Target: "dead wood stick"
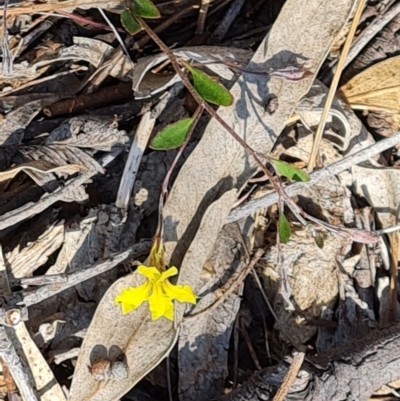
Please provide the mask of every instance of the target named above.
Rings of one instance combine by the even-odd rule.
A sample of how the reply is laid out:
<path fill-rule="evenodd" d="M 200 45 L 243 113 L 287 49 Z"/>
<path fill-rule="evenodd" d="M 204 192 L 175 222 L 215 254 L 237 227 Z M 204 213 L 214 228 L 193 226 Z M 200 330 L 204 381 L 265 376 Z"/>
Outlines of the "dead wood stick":
<path fill-rule="evenodd" d="M 305 354 L 304 352 L 294 352 L 292 362 L 287 372 L 283 381 L 282 382 L 280 387 L 274 396 L 273 401 L 284 401 L 285 398 L 294 382 L 304 360 Z"/>
<path fill-rule="evenodd" d="M 378 389 L 383 385 L 400 378 L 400 323 L 386 329 L 373 331 L 365 337 L 354 340 L 340 348 L 331 350 L 317 357 L 307 357 L 311 362 L 303 363 L 302 370 L 306 372 L 303 377 L 297 393 L 293 387 L 287 399 L 291 401 L 304 401 L 305 393 L 308 401 L 335 400 L 339 401 L 354 400 L 366 400 Z M 245 383 L 237 390 L 222 398 L 223 401 L 247 401 L 258 400 L 271 401 L 276 391 L 277 383 L 283 379 L 289 369 L 284 362 L 272 368 L 266 368 L 252 376 L 249 381 Z"/>
<path fill-rule="evenodd" d="M 150 241 L 142 242 L 135 245 L 130 249 L 113 255 L 105 261 L 103 260 L 96 263 L 90 267 L 80 271 L 71 273 L 66 275 L 66 281 L 57 285 L 53 284 L 48 285 L 38 288 L 33 291 L 25 293 L 24 294 L 22 303 L 27 307 L 41 302 L 71 287 L 105 272 L 113 268 L 124 261 L 129 257 L 132 256 L 136 257 L 144 254 L 148 252 L 150 248 Z"/>
<path fill-rule="evenodd" d="M 306 182 L 300 182 L 289 185 L 285 188 L 286 191 L 289 196 L 294 196 L 302 192 L 304 188 L 314 185 L 316 182 L 338 174 L 370 158 L 375 155 L 384 151 L 394 146 L 400 142 L 400 131 L 390 137 L 382 140 L 364 149 L 330 165 L 321 169 L 317 170 L 310 175 L 310 181 Z M 262 197 L 253 200 L 240 207 L 233 209 L 226 222 L 227 224 L 242 218 L 248 216 L 257 211 L 268 207 L 278 202 L 278 193 L 274 191 Z"/>
<path fill-rule="evenodd" d="M 48 117 L 55 117 L 66 114 L 75 114 L 83 112 L 90 108 L 93 108 L 105 106 L 109 104 L 126 100 L 133 98 L 132 83 L 121 83 L 116 85 L 99 89 L 97 92 L 89 94 L 83 94 L 73 98 L 62 100 L 44 108 L 43 111 Z"/>
<path fill-rule="evenodd" d="M 24 401 L 38 401 L 36 394 L 30 383 L 28 376 L 24 370 L 18 355 L 12 343 L 7 334 L 6 329 L 2 326 L 0 326 L 0 356 L 5 363 L 9 369 L 14 380 Z"/>

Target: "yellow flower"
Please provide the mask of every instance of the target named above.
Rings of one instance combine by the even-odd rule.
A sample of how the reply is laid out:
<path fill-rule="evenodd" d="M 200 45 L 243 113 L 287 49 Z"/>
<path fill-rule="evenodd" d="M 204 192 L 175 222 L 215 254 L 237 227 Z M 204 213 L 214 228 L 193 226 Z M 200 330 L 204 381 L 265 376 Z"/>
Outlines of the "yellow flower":
<path fill-rule="evenodd" d="M 136 271 L 140 274 L 147 278 L 145 283 L 135 288 L 134 287 L 124 288 L 120 294 L 115 299 L 115 304 L 121 304 L 123 314 L 126 314 L 139 307 L 143 302 L 148 301 L 151 314 L 152 320 L 156 320 L 163 316 L 170 320 L 173 320 L 174 311 L 173 304 L 173 299 L 182 302 L 188 302 L 194 304 L 196 303 L 196 296 L 189 285 L 175 285 L 169 282 L 168 278 L 178 273 L 177 267 L 171 267 L 167 270 L 162 272 L 156 267 L 147 267 L 141 264 Z M 155 253 L 151 253 L 151 256 L 155 256 Z"/>

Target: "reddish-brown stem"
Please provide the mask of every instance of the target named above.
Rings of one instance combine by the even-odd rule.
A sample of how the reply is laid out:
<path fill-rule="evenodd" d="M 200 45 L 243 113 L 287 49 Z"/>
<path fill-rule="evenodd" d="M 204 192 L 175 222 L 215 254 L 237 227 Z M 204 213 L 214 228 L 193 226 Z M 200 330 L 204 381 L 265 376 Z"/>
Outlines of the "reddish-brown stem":
<path fill-rule="evenodd" d="M 194 130 L 200 118 L 203 111 L 203 106 L 199 104 L 193 116 L 193 121 L 191 125 L 187 135 L 184 141 L 180 147 L 172 163 L 167 172 L 162 184 L 160 197 L 159 202 L 159 212 L 158 225 L 155 237 L 156 238 L 162 239 L 163 233 L 163 207 L 167 197 L 168 193 L 168 186 L 172 173 L 176 166 L 179 159 L 190 140 Z"/>

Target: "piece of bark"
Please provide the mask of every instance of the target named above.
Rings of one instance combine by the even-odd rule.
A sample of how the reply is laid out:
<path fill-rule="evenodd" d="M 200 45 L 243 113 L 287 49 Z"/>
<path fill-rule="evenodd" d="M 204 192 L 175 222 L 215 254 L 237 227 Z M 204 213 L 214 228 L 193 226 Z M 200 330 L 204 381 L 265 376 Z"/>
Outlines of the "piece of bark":
<path fill-rule="evenodd" d="M 290 401 L 361 401 L 366 400 L 378 389 L 383 385 L 400 377 L 400 325 L 398 324 L 387 329 L 374 331 L 362 339 L 357 339 L 338 349 L 334 349 L 317 357 L 308 357 L 309 362 L 304 363 L 296 381 L 292 387 L 286 399 Z M 288 368 L 287 364 L 282 363 L 273 368 L 265 369 L 255 375 L 239 389 L 222 398 L 221 401 L 250 401 L 261 400 L 266 401 L 271 400 L 279 387 Z"/>

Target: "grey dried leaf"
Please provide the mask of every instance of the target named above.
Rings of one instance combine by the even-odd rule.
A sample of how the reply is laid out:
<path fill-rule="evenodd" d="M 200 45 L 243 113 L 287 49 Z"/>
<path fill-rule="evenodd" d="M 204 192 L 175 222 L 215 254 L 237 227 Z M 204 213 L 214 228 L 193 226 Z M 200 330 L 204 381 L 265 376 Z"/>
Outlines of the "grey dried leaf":
<path fill-rule="evenodd" d="M 218 287 L 226 285 L 227 276 L 230 280 L 236 277 L 246 265 L 245 260 L 240 261 L 239 249 L 237 245 L 239 233 L 236 223 L 225 226 L 219 234 L 213 250 L 203 269 L 201 279 L 203 283 L 198 293 L 200 297 L 197 305 L 190 312 L 194 314 L 203 311 L 200 315 L 183 321 L 178 342 L 179 394 L 181 400 L 201 400 L 219 398 L 223 392 L 226 378 L 228 374 L 228 357 L 229 343 L 234 324 L 240 305 L 240 297 L 233 293 L 223 304 L 212 310 L 206 310 L 220 297 L 214 292 L 209 292 Z M 246 221 L 244 225 L 243 235 L 246 241 L 253 231 L 253 226 Z M 195 358 L 197 364 L 192 364 Z M 197 380 L 201 375 L 202 381 Z"/>
<path fill-rule="evenodd" d="M 171 191 L 164 210 L 165 222 L 165 241 L 170 253 L 174 248 L 176 241 L 184 235 L 194 235 L 187 232 L 189 225 L 194 226 L 193 221 L 201 203 L 204 208 L 219 195 L 234 188 L 241 188 L 254 173 L 256 169 L 255 163 L 246 153 L 240 144 L 233 139 L 213 118 L 199 143 L 180 171 Z M 336 37 L 348 19 L 354 4 L 354 0 L 339 0 L 339 2 L 321 4 L 320 0 L 289 0 L 285 4 L 271 30 L 255 54 L 249 68 L 281 68 L 298 63 L 296 54 L 307 60 L 307 68 L 316 74 Z M 267 154 L 300 100 L 308 91 L 313 81 L 311 78 L 294 83 L 274 77 L 268 80 L 264 77 L 252 76 L 251 81 L 243 74 L 230 90 L 237 102 L 230 107 L 222 108 L 217 111 L 247 143 L 259 152 Z M 279 108 L 271 115 L 265 114 L 263 106 L 271 93 L 279 95 Z M 231 205 L 227 205 L 221 213 L 228 215 Z M 209 236 L 209 241 L 214 242 L 216 237 Z"/>
<path fill-rule="evenodd" d="M 0 167 L 5 168 L 9 167 L 9 161 L 11 157 L 16 151 L 23 137 L 23 133 L 22 129 L 26 128 L 26 127 L 41 110 L 45 106 L 49 104 L 56 99 L 51 95 L 44 99 L 36 100 L 28 103 L 10 112 L 2 119 L 0 119 L 0 143 L 1 147 L 0 156 Z"/>
<path fill-rule="evenodd" d="M 64 221 L 62 220 L 53 224 L 35 241 L 27 245 L 25 248 L 21 249 L 19 245 L 10 252 L 5 255 L 5 259 L 15 278 L 30 277 L 34 271 L 47 262 L 49 256 L 62 246 L 64 238 Z"/>
<path fill-rule="evenodd" d="M 82 172 L 87 173 L 91 172 L 94 173 L 104 173 L 104 170 L 96 160 L 84 150 L 73 146 L 51 145 L 46 146 L 28 146 L 20 147 L 19 150 L 28 160 L 44 160 L 44 161 L 57 164 L 61 166 L 68 164 L 78 165 L 83 167 Z M 63 176 L 63 173 L 59 171 L 58 174 Z M 65 173 L 64 175 L 66 179 Z"/>
<path fill-rule="evenodd" d="M 97 116 L 78 116 L 67 120 L 54 130 L 45 141 L 45 145 L 55 145 L 59 144 L 96 150 L 97 151 L 110 151 L 114 146 L 121 145 L 125 145 L 130 141 L 125 131 L 118 130 L 116 121 L 113 118 L 107 117 L 102 118 Z"/>
<path fill-rule="evenodd" d="M 285 268 L 292 292 L 292 301 L 303 318 L 310 319 L 317 319 L 324 307 L 332 308 L 336 301 L 338 292 L 338 284 L 336 268 L 336 258 L 341 246 L 341 239 L 324 231 L 324 249 L 322 250 L 316 245 L 312 236 L 306 229 L 302 231 L 294 231 L 288 243 L 281 246 Z M 264 282 L 266 293 L 271 295 L 273 308 L 279 319 L 279 326 L 285 337 L 290 339 L 295 343 L 301 344 L 305 342 L 315 334 L 317 328 L 313 326 L 296 324 L 294 312 L 288 312 L 280 295 L 282 275 L 280 266 L 278 262 L 278 250 L 275 245 L 263 258 L 265 264 L 260 272 Z"/>
<path fill-rule="evenodd" d="M 56 261 L 49 269 L 46 274 L 58 274 L 65 273 L 67 269 L 76 270 L 78 267 L 88 265 L 98 256 L 95 254 L 91 261 L 90 252 L 93 248 L 91 244 L 87 244 L 87 239 L 90 233 L 93 235 L 92 229 L 98 216 L 91 210 L 86 217 L 81 220 L 69 222 L 65 227 L 65 231 L 63 245 L 57 257 Z"/>
<path fill-rule="evenodd" d="M 151 320 L 147 304 L 144 304 L 137 309 L 126 315 L 121 314 L 120 306 L 114 303 L 115 297 L 121 292 L 122 288 L 135 287 L 143 283 L 145 279 L 135 272 L 125 277 L 121 278 L 112 285 L 103 297 L 96 311 L 83 342 L 79 355 L 70 391 L 69 401 L 93 401 L 116 400 L 120 398 L 127 392 L 144 376 L 164 359 L 177 340 L 177 333 L 174 327 L 174 323 L 164 318 L 155 321 Z M 123 351 L 129 368 L 127 377 L 122 380 L 108 380 L 101 387 L 89 371 L 90 360 L 94 347 L 99 344 L 108 350 L 112 347 L 117 347 Z M 118 374 L 123 374 L 121 366 L 117 364 Z"/>

